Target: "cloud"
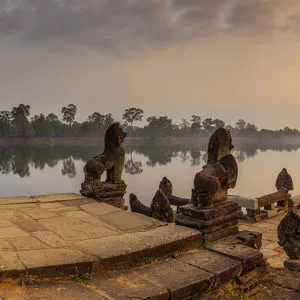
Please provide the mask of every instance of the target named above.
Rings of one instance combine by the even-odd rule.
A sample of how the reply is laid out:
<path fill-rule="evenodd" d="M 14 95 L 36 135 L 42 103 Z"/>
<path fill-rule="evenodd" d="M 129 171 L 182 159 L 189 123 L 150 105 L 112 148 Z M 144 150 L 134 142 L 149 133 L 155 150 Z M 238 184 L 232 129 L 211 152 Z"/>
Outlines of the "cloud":
<path fill-rule="evenodd" d="M 230 28 L 231 32 L 249 36 L 261 36 L 272 35 L 275 29 L 276 24 L 275 19 L 275 8 L 273 4 L 269 1 L 257 0 L 239 0 L 231 10 L 228 15 L 227 22 Z"/>
<path fill-rule="evenodd" d="M 0 5 L 0 36 L 11 36 L 24 43 L 45 43 L 49 41 L 94 48 L 99 50 L 108 52 L 147 47 L 153 47 L 180 42 L 189 39 L 211 38 L 216 34 L 227 34 L 224 30 L 224 23 L 228 28 L 230 33 L 248 36 L 263 35 L 271 35 L 276 27 L 276 10 L 282 9 L 300 1 L 297 0 L 164 0 L 32 0 L 1 0 Z"/>

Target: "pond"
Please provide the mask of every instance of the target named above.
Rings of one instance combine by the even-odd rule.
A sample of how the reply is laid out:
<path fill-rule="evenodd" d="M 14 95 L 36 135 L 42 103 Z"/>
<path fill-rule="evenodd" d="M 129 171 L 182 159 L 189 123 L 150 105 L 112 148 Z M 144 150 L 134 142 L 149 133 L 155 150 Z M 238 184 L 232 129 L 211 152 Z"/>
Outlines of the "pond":
<path fill-rule="evenodd" d="M 84 165 L 87 160 L 100 152 L 97 147 L 8 147 L 0 149 L 0 197 L 61 193 L 70 192 L 79 193 L 80 187 L 84 177 L 83 170 Z M 149 204 L 158 187 L 159 182 L 164 175 L 173 182 L 174 194 L 183 197 L 190 197 L 194 176 L 196 172 L 200 171 L 206 160 L 207 154 L 203 148 L 189 148 L 184 146 L 172 147 L 151 144 L 140 147 L 126 147 L 126 163 L 123 178 L 127 185 L 127 193 L 125 197 L 128 202 L 128 193 L 135 193 L 143 203 Z M 230 191 L 230 194 L 252 197 L 257 197 L 275 191 L 275 179 L 284 166 L 292 176 L 294 183 L 293 195 L 300 194 L 300 167 L 298 163 L 300 156 L 300 148 L 282 147 L 278 149 L 261 149 L 242 147 L 234 150 L 233 154 L 237 159 L 239 167 L 239 175 L 237 184 L 235 189 Z"/>

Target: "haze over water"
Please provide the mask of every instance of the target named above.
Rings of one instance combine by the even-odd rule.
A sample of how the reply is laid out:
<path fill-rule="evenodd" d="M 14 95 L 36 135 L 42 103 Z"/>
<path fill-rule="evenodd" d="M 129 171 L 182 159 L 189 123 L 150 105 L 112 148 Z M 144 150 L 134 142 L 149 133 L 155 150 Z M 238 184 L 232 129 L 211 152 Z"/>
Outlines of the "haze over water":
<path fill-rule="evenodd" d="M 80 186 L 84 178 L 83 169 L 85 162 L 89 157 L 98 154 L 98 148 L 85 148 L 81 147 L 65 148 L 26 148 L 10 148 L 2 150 L 0 166 L 1 170 L 0 181 L 1 188 L 0 197 L 70 192 L 79 193 Z M 123 177 L 128 187 L 125 197 L 128 202 L 129 193 L 135 193 L 144 204 L 149 205 L 161 179 L 164 175 L 169 178 L 173 184 L 174 194 L 183 197 L 190 198 L 195 173 L 200 171 L 205 163 L 206 152 L 198 148 L 192 150 L 184 148 L 156 147 L 156 151 L 136 148 L 133 152 L 127 149 L 126 164 Z M 259 150 L 252 152 L 239 151 L 237 148 L 234 154 L 238 158 L 239 174 L 236 188 L 229 191 L 230 194 L 241 195 L 249 197 L 258 197 L 275 191 L 275 180 L 282 168 L 286 167 L 294 181 L 294 190 L 291 195 L 300 194 L 300 170 L 297 163 L 300 153 L 300 149 L 289 151 L 285 150 L 281 151 L 268 150 L 263 152 Z"/>

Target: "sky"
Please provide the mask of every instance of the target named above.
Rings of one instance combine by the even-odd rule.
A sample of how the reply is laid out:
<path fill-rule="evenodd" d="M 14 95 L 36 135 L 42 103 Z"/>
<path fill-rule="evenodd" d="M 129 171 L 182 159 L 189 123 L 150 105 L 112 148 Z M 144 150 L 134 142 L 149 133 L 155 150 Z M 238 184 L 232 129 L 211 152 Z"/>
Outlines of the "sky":
<path fill-rule="evenodd" d="M 300 129 L 300 50 L 300 0 L 104 0 L 0 0 L 0 110 L 8 110 L 21 103 L 30 105 L 32 114 L 54 112 L 60 116 L 61 107 L 72 103 L 78 106 L 78 120 L 82 121 L 95 111 L 105 114 L 111 112 L 118 121 L 127 107 L 139 107 L 143 109 L 145 117 L 167 115 L 178 124 L 182 118 L 190 119 L 193 114 L 199 115 L 203 118 L 210 117 L 223 119 L 227 124 L 234 124 L 240 117 L 255 124 L 260 128 L 278 129 L 287 126 Z"/>

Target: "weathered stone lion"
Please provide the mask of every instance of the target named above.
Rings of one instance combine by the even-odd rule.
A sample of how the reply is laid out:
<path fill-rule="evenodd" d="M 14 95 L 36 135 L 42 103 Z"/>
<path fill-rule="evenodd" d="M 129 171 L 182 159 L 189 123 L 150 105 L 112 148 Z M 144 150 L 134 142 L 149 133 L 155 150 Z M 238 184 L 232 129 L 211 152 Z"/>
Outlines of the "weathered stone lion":
<path fill-rule="evenodd" d="M 124 166 L 125 158 L 125 151 L 121 146 L 125 139 L 128 134 L 122 130 L 119 123 L 114 123 L 108 127 L 105 136 L 105 143 L 104 152 L 97 156 L 87 162 L 84 168 L 85 178 L 86 181 L 97 181 L 101 182 L 101 177 L 105 170 L 106 171 L 107 177 L 106 182 L 111 183 L 122 183 L 121 178 Z"/>
<path fill-rule="evenodd" d="M 212 207 L 215 201 L 223 201 L 227 199 L 227 190 L 230 188 L 234 188 L 237 180 L 238 172 L 238 166 L 235 157 L 231 154 L 231 150 L 235 147 L 232 144 L 232 138 L 230 132 L 223 128 L 218 128 L 210 138 L 208 148 L 208 163 L 204 166 L 202 171 L 198 172 L 195 176 L 194 181 L 194 188 L 192 192 L 192 199 L 193 205 L 199 208 Z"/>

